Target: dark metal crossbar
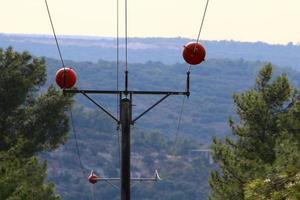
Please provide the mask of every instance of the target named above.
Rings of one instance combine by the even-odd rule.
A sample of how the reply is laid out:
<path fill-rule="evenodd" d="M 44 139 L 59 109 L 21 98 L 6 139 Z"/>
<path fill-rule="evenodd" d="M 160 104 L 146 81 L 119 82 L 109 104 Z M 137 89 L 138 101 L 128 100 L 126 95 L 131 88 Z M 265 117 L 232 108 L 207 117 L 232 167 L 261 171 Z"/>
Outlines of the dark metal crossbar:
<path fill-rule="evenodd" d="M 79 92 L 81 93 L 86 97 L 93 103 L 108 115 L 114 120 L 118 123 L 119 123 L 119 120 L 111 114 L 111 113 L 98 103 L 86 94 L 87 93 Z"/>
<path fill-rule="evenodd" d="M 145 115 L 145 114 L 151 110 L 164 100 L 168 97 L 170 96 L 170 94 L 166 94 L 166 95 L 150 107 L 134 119 L 133 118 L 132 123 L 134 123 L 140 118 Z"/>
<path fill-rule="evenodd" d="M 130 178 L 131 181 L 141 181 L 139 182 L 148 181 L 154 181 L 154 182 L 162 180 L 160 176 L 159 175 L 157 170 L 155 170 L 155 176 L 151 178 L 140 177 L 138 178 Z M 101 181 L 118 181 L 121 179 L 119 178 L 112 178 L 98 177 L 94 180 Z"/>
<path fill-rule="evenodd" d="M 101 105 L 94 100 L 89 96 L 86 94 L 118 94 L 121 99 L 122 95 L 128 96 L 126 95 L 130 94 L 131 99 L 133 94 L 140 95 L 166 95 L 163 97 L 158 101 L 130 122 L 132 124 L 133 124 L 139 119 L 163 101 L 168 97 L 172 95 L 180 95 L 189 96 L 190 94 L 189 90 L 185 91 L 187 92 L 173 91 L 125 91 L 127 90 L 122 91 L 106 90 L 87 90 L 69 89 L 65 89 L 62 91 L 66 94 L 67 93 L 81 93 L 99 108 L 108 115 L 115 121 L 119 124 L 120 120 L 112 114 L 106 109 Z"/>
<path fill-rule="evenodd" d="M 74 93 L 91 94 L 89 93 L 96 94 L 117 94 L 121 95 L 124 94 L 125 95 L 129 94 L 134 95 L 132 94 L 141 95 L 182 95 L 189 96 L 190 94 L 190 92 L 186 91 L 185 92 L 163 91 L 126 91 L 106 90 L 84 90 L 70 89 L 66 89 L 62 91 L 65 93 Z"/>

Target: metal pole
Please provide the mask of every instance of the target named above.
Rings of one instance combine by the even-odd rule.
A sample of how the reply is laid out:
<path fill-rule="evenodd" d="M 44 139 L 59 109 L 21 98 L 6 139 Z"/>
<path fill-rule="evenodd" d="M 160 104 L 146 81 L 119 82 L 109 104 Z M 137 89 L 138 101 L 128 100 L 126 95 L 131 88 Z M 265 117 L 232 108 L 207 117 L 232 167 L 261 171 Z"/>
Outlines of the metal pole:
<path fill-rule="evenodd" d="M 121 150 L 122 148 L 121 157 L 121 200 L 130 200 L 130 155 L 131 151 L 130 144 L 130 132 L 131 116 L 132 110 L 131 101 L 127 98 L 125 98 L 121 100 L 120 105 L 120 118 L 122 131 L 121 142 Z"/>

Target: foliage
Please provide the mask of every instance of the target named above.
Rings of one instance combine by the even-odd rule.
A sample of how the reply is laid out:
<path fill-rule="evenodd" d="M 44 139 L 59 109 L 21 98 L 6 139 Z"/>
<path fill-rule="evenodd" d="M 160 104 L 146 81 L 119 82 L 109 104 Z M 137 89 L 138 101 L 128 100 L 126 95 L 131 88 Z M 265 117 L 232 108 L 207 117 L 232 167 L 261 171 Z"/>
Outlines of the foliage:
<path fill-rule="evenodd" d="M 36 157 L 27 158 L 25 159 L 17 158 L 10 153 L 1 153 L 0 158 L 1 159 L 0 166 L 0 199 L 6 200 L 18 200 L 35 199 L 40 200 L 44 199 L 49 200 L 57 200 L 61 198 L 53 192 L 54 184 L 44 184 L 46 177 L 46 163 L 40 163 Z"/>
<path fill-rule="evenodd" d="M 20 53 L 16 52 L 11 48 L 4 50 L 0 48 L 0 142 L 0 185 L 0 199 L 18 200 L 16 199 L 30 199 L 33 195 L 35 199 L 58 199 L 53 190 L 53 185 L 45 183 L 46 173 L 46 164 L 38 161 L 36 155 L 42 151 L 50 151 L 56 149 L 62 143 L 66 141 L 66 137 L 68 130 L 68 119 L 65 113 L 72 101 L 70 97 L 65 97 L 52 86 L 47 89 L 42 95 L 39 91 L 46 80 L 46 68 L 44 59 L 34 58 L 27 52 Z"/>
<path fill-rule="evenodd" d="M 252 89 L 243 93 L 234 95 L 234 100 L 239 118 L 238 124 L 233 119 L 228 120 L 234 137 L 233 139 L 227 138 L 223 141 L 214 137 L 213 144 L 213 156 L 220 166 L 220 171 L 213 171 L 210 176 L 210 185 L 212 189 L 210 198 L 215 200 L 222 199 L 282 199 L 297 199 L 299 192 L 299 170 L 300 164 L 299 159 L 300 151 L 299 147 L 300 142 L 299 131 L 300 117 L 299 113 L 300 109 L 299 95 L 298 91 L 289 84 L 287 76 L 283 74 L 272 80 L 272 66 L 268 63 L 260 72 L 257 78 L 255 87 Z"/>

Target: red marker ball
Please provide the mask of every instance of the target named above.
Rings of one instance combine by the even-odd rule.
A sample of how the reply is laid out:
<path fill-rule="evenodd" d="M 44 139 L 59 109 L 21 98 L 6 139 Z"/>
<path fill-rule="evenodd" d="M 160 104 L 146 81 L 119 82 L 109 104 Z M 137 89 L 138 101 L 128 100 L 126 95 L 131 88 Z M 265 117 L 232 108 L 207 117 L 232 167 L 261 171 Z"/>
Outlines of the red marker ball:
<path fill-rule="evenodd" d="M 71 68 L 60 68 L 56 73 L 56 82 L 59 87 L 63 89 L 67 89 L 73 87 L 75 85 L 77 77 L 75 71 Z"/>
<path fill-rule="evenodd" d="M 183 55 L 184 60 L 189 64 L 194 65 L 200 64 L 203 60 L 204 61 L 206 54 L 206 52 L 204 48 L 200 43 L 194 42 L 190 42 L 184 46 Z"/>
<path fill-rule="evenodd" d="M 97 178 L 98 178 L 94 172 L 92 171 L 88 178 L 89 182 L 93 184 L 97 183 Z"/>

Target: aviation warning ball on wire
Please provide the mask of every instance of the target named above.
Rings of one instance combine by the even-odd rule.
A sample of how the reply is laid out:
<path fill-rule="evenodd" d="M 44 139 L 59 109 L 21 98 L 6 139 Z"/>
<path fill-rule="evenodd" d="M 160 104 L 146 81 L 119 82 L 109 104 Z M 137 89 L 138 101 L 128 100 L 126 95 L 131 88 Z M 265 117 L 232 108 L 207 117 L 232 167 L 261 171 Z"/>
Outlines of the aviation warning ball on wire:
<path fill-rule="evenodd" d="M 186 62 L 191 65 L 196 65 L 201 63 L 205 58 L 206 52 L 204 48 L 200 43 L 195 42 L 191 42 L 187 44 L 184 47 L 183 53 L 183 57 Z"/>
<path fill-rule="evenodd" d="M 77 77 L 75 71 L 71 68 L 65 67 L 67 68 L 62 68 L 57 71 L 56 74 L 56 82 L 59 87 L 63 89 L 67 89 L 73 87 L 75 85 Z"/>

